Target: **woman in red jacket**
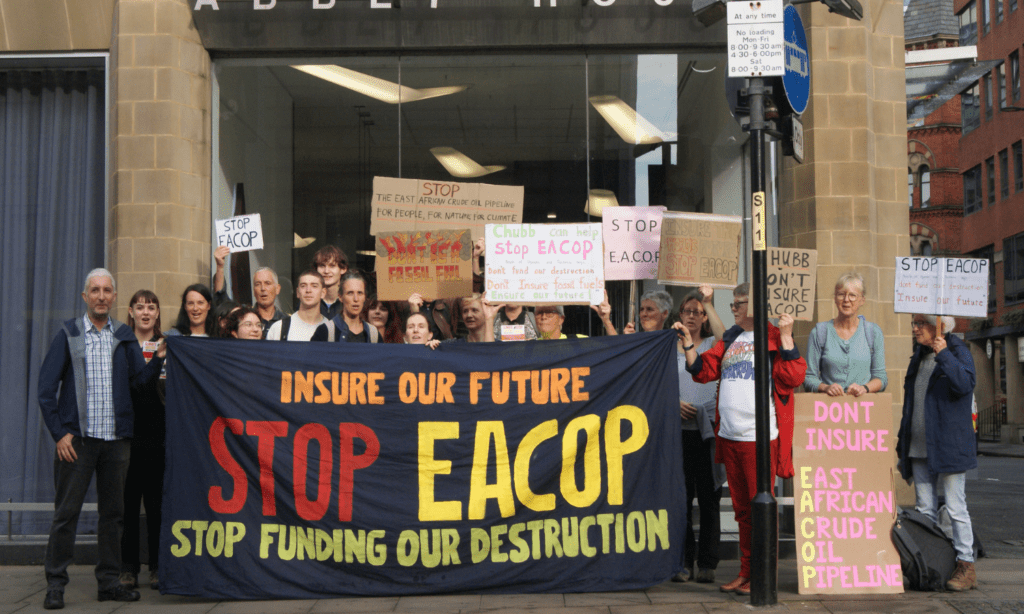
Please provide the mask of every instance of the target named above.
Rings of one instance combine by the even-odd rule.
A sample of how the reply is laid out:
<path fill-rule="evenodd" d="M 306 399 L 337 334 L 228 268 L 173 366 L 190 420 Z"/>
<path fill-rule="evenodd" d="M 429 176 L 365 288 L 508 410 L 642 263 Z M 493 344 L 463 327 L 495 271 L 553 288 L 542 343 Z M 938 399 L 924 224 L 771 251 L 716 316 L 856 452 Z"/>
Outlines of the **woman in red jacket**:
<path fill-rule="evenodd" d="M 731 306 L 736 323 L 710 350 L 698 355 L 687 329 L 680 325 L 673 326 L 680 334 L 686 355 L 687 369 L 698 384 L 720 380 L 715 421 L 716 441 L 716 462 L 724 463 L 739 533 L 741 553 L 741 568 L 738 578 L 721 587 L 722 591 L 746 595 L 750 593 L 751 515 L 751 502 L 756 493 L 754 358 L 753 315 L 748 313 L 749 284 L 743 283 L 733 291 L 734 301 Z M 799 353 L 792 336 L 793 318 L 786 314 L 780 317 L 778 328 L 769 324 L 768 339 L 772 368 L 771 376 L 773 391 L 770 413 L 772 470 L 771 483 L 777 475 L 786 478 L 793 476 L 792 453 L 793 429 L 793 390 L 804 382 L 806 363 Z"/>

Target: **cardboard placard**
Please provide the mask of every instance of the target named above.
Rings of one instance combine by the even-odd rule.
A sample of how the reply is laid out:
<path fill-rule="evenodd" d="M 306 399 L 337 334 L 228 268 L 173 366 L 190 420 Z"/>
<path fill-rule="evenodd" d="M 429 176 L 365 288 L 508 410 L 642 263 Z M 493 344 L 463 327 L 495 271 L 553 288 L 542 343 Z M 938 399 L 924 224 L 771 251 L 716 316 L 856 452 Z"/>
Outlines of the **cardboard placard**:
<path fill-rule="evenodd" d="M 903 587 L 899 553 L 891 541 L 890 532 L 897 513 L 894 491 L 896 471 L 896 434 L 893 430 L 892 397 L 887 393 L 834 397 L 822 393 L 806 394 L 795 394 L 795 426 L 793 447 L 795 520 L 797 549 L 798 593 L 806 594 L 903 593 Z"/>
<path fill-rule="evenodd" d="M 414 293 L 419 293 L 426 299 L 466 297 L 472 293 L 472 263 L 473 243 L 468 229 L 451 230 L 405 231 L 379 233 L 376 238 L 376 261 L 377 291 L 379 300 L 405 301 Z"/>
<path fill-rule="evenodd" d="M 485 224 L 502 223 L 520 223 L 522 219 L 524 186 L 504 186 L 378 177 L 374 177 L 371 207 L 371 223 L 370 234 L 375 236 L 382 232 L 443 229 L 470 229 L 474 241 L 483 236 Z"/>
<path fill-rule="evenodd" d="M 984 318 L 988 316 L 989 259 L 961 258 L 896 257 L 894 311 L 898 313 L 914 313 Z"/>
<path fill-rule="evenodd" d="M 658 283 L 666 285 L 679 285 L 694 286 L 705 283 L 717 288 L 732 288 L 737 285 L 742 227 L 742 217 L 712 214 L 673 212 L 663 213 L 658 274 Z"/>
<path fill-rule="evenodd" d="M 666 208 L 657 206 L 639 207 L 607 207 L 603 210 L 602 223 L 604 247 L 605 280 L 628 280 L 657 279 L 662 217 Z"/>
<path fill-rule="evenodd" d="M 487 224 L 486 229 L 486 290 L 490 303 L 508 303 L 528 305 L 598 305 L 604 300 L 603 254 L 601 248 L 601 223 L 584 224 Z"/>
<path fill-rule="evenodd" d="M 792 248 L 769 247 L 767 251 L 767 269 L 768 317 L 778 317 L 786 313 L 792 315 L 795 320 L 813 321 L 814 310 L 817 251 Z M 753 304 L 748 303 L 748 314 Z"/>
<path fill-rule="evenodd" d="M 262 224 L 260 214 L 256 213 L 216 220 L 215 225 L 218 246 L 228 246 L 231 253 L 250 251 L 264 248 Z"/>

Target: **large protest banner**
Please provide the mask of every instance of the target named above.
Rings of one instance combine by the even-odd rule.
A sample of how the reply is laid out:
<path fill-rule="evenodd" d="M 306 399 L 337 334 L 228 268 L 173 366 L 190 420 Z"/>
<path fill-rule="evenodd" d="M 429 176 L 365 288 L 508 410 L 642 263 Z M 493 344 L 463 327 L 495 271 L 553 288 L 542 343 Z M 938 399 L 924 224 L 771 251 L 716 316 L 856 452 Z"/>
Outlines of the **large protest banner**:
<path fill-rule="evenodd" d="M 473 242 L 469 230 L 451 230 L 383 232 L 376 235 L 376 261 L 377 299 L 405 301 L 414 293 L 420 293 L 425 299 L 464 297 L 472 293 L 472 265 Z"/>
<path fill-rule="evenodd" d="M 988 317 L 989 259 L 913 257 L 896 257 L 894 308 L 895 313 L 915 313 L 983 318 Z"/>
<path fill-rule="evenodd" d="M 666 208 L 657 206 L 639 207 L 619 207 L 605 207 L 602 216 L 602 225 L 604 245 L 604 271 L 606 280 L 630 280 L 657 279 L 662 217 Z"/>
<path fill-rule="evenodd" d="M 892 432 L 892 397 L 888 393 L 835 397 L 817 393 L 795 395 L 794 468 L 794 498 L 797 547 L 798 593 L 810 594 L 903 593 L 903 587 L 899 553 L 891 541 L 890 532 L 897 513 L 894 497 L 896 433 Z"/>
<path fill-rule="evenodd" d="M 604 285 L 601 223 L 586 224 L 527 224 L 517 225 L 495 224 L 486 226 L 486 292 L 490 302 L 536 305 L 600 304 L 604 298 Z"/>
<path fill-rule="evenodd" d="M 658 283 L 669 285 L 681 285 L 694 286 L 705 283 L 717 288 L 734 288 L 737 284 L 742 220 L 741 216 L 676 212 L 664 212 L 662 223 Z"/>
<path fill-rule="evenodd" d="M 284 344 L 271 342 L 177 338 L 169 339 L 167 453 L 160 555 L 161 591 L 217 599 L 313 598 L 334 595 L 390 595 L 471 591 L 500 592 L 573 592 L 636 589 L 662 582 L 678 571 L 685 524 L 681 474 L 675 335 L 670 331 L 656 334 L 504 344 L 445 344 L 435 351 L 414 345 Z"/>
<path fill-rule="evenodd" d="M 486 184 L 432 181 L 379 177 L 374 177 L 371 207 L 371 235 L 397 231 L 469 228 L 474 240 L 483 236 L 485 224 L 502 223 L 521 223 L 524 194 L 524 186 L 502 186 Z"/>

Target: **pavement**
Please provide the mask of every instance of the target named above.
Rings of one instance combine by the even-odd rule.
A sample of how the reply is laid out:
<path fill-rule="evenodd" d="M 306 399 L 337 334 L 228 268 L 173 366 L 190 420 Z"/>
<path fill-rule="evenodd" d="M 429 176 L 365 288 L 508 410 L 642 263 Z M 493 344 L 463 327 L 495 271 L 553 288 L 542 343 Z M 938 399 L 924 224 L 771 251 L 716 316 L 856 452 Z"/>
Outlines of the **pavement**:
<path fill-rule="evenodd" d="M 142 587 L 142 601 L 131 603 L 97 602 L 92 566 L 75 565 L 68 569 L 71 580 L 65 592 L 66 611 L 91 613 L 280 614 L 343 612 L 350 614 L 392 612 L 414 614 L 432 613 L 471 614 L 674 614 L 680 612 L 707 614 L 739 614 L 753 610 L 818 614 L 1024 614 L 1024 567 L 1019 559 L 980 559 L 976 564 L 980 588 L 963 593 L 937 592 L 911 592 L 893 595 L 798 595 L 795 560 L 779 561 L 778 605 L 759 608 L 750 607 L 749 598 L 719 592 L 717 584 L 676 583 L 668 582 L 641 591 L 552 594 L 457 594 L 393 597 L 359 597 L 309 600 L 255 601 L 223 601 L 167 595 Z M 46 583 L 40 566 L 0 566 L 0 613 L 41 613 Z M 738 561 L 724 561 L 716 570 L 719 582 L 729 581 L 738 573 Z"/>
<path fill-rule="evenodd" d="M 986 442 L 978 442 L 978 455 L 1003 457 L 1024 458 L 1024 445 L 1017 443 L 1011 443 L 1007 444 Z"/>

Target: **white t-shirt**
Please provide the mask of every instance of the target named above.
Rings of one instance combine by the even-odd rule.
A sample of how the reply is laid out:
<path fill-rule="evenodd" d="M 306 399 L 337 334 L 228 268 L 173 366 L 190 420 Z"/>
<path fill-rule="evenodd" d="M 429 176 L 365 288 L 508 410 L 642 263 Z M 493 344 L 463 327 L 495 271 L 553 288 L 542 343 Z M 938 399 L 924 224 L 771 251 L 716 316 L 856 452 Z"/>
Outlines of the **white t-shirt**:
<path fill-rule="evenodd" d="M 310 341 L 317 328 L 329 320 L 318 313 L 318 320 L 312 324 L 308 324 L 300 318 L 298 312 L 290 316 L 291 321 L 287 341 Z M 274 323 L 268 331 L 266 340 L 280 340 L 283 319 Z"/>
<path fill-rule="evenodd" d="M 755 389 L 753 332 L 747 331 L 740 334 L 727 350 L 722 360 L 718 407 L 720 422 L 718 435 L 725 439 L 736 441 L 755 441 Z M 777 439 L 778 435 L 777 421 L 773 397 L 770 395 L 770 408 L 771 440 Z"/>

